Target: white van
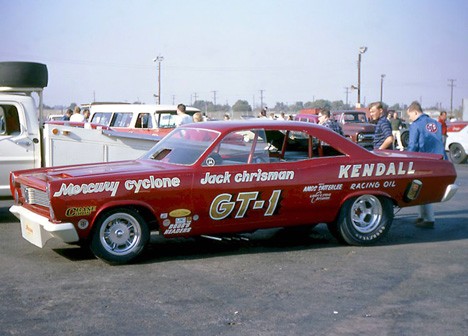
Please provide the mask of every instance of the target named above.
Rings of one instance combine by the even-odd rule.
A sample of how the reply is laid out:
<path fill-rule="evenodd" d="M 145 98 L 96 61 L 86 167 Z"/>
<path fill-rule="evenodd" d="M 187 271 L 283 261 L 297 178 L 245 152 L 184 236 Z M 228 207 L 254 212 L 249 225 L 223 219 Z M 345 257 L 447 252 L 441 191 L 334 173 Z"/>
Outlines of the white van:
<path fill-rule="evenodd" d="M 111 127 L 116 130 L 134 133 L 141 133 L 154 135 L 163 137 L 175 128 L 177 113 L 177 105 L 134 104 L 120 103 L 113 103 L 97 104 L 95 103 L 90 105 L 90 116 L 89 121 L 94 124 L 99 124 Z M 186 107 L 186 113 L 192 115 L 201 110 L 191 107 Z"/>

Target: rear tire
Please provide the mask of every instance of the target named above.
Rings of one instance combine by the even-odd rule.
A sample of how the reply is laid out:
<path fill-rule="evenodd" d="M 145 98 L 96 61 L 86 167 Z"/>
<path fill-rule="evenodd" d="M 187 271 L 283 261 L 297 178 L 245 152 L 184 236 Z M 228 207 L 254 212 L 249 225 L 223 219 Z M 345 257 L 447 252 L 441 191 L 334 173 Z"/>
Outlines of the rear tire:
<path fill-rule="evenodd" d="M 467 156 L 463 146 L 457 143 L 454 143 L 450 145 L 449 149 L 449 153 L 451 161 L 456 164 L 461 164 L 466 162 L 467 158 Z"/>
<path fill-rule="evenodd" d="M 384 237 L 389 230 L 393 220 L 393 206 L 390 200 L 384 197 L 378 197 L 374 195 L 362 195 L 350 199 L 345 202 L 342 207 L 336 225 L 336 231 L 334 235 L 339 241 L 343 241 L 350 245 L 363 246 L 372 245 Z"/>
<path fill-rule="evenodd" d="M 0 87 L 29 88 L 45 88 L 48 84 L 48 74 L 47 67 L 45 64 L 30 62 L 0 62 Z"/>

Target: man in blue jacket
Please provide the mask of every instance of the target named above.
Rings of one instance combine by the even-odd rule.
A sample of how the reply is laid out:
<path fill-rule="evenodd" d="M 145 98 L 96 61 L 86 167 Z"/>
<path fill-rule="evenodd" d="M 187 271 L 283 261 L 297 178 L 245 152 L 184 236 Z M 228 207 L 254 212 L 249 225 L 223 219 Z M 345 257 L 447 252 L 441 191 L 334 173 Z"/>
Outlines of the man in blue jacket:
<path fill-rule="evenodd" d="M 412 123 L 409 129 L 409 142 L 407 150 L 415 152 L 421 152 L 441 154 L 446 158 L 446 156 L 442 139 L 442 128 L 439 122 L 424 114 L 420 104 L 415 101 L 409 107 L 407 111 L 409 118 Z M 432 204 L 420 205 L 420 216 L 416 222 L 416 227 L 429 228 L 433 228 L 435 220 Z"/>

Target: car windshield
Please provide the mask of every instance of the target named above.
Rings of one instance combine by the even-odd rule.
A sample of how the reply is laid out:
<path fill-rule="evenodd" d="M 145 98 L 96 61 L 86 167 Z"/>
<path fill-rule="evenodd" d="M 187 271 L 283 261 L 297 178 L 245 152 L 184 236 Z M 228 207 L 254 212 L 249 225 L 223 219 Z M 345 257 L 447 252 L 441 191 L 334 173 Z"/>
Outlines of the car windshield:
<path fill-rule="evenodd" d="M 159 142 L 147 153 L 141 158 L 144 159 L 153 160 L 177 164 L 190 165 L 194 164 L 213 142 L 218 136 L 219 132 L 202 129 L 190 128 L 177 128 Z"/>
<path fill-rule="evenodd" d="M 366 123 L 368 122 L 365 113 L 345 113 L 343 117 L 345 123 Z"/>

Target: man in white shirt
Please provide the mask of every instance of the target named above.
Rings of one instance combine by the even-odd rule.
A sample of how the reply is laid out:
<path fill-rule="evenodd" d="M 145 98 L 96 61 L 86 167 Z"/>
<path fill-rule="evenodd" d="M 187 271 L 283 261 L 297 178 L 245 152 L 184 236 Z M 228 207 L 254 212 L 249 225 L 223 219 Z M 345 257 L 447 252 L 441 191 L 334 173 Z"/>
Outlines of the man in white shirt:
<path fill-rule="evenodd" d="M 177 113 L 178 117 L 176 119 L 176 127 L 180 126 L 184 124 L 193 123 L 193 120 L 191 116 L 185 113 L 186 109 L 186 106 L 183 104 L 179 104 L 177 107 Z"/>
<path fill-rule="evenodd" d="M 74 110 L 74 112 L 70 118 L 70 121 L 73 122 L 84 122 L 86 121 L 84 116 L 80 113 L 80 107 L 76 106 Z"/>

